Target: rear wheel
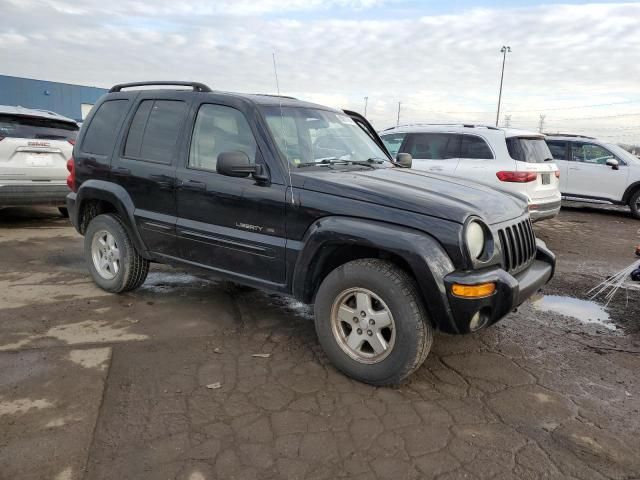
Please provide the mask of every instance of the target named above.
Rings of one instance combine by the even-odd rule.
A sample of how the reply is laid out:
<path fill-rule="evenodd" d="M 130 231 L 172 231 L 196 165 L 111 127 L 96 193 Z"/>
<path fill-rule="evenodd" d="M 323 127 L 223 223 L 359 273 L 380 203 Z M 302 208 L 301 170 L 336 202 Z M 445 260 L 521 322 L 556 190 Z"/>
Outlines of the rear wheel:
<path fill-rule="evenodd" d="M 639 188 L 632 196 L 629 204 L 632 214 L 636 219 L 640 219 L 640 190 Z"/>
<path fill-rule="evenodd" d="M 102 214 L 92 219 L 85 234 L 84 244 L 85 258 L 91 274 L 96 284 L 107 291 L 115 293 L 133 290 L 139 287 L 146 279 L 149 267 L 149 261 L 140 256 L 136 250 L 122 222 L 115 214 Z"/>
<path fill-rule="evenodd" d="M 405 379 L 423 363 L 431 347 L 433 335 L 433 330 L 414 281 L 408 274 L 390 262 L 374 259 L 361 259 L 344 264 L 333 271 L 323 281 L 317 293 L 315 303 L 315 323 L 320 343 L 333 364 L 346 374 L 358 380 L 377 385 L 389 385 L 399 383 Z"/>

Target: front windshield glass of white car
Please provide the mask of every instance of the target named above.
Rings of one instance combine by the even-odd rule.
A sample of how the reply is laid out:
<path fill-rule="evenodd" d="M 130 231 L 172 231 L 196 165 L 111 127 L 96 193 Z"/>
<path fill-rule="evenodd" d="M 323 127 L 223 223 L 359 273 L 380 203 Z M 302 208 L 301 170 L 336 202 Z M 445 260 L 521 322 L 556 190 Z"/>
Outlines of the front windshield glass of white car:
<path fill-rule="evenodd" d="M 320 109 L 295 107 L 263 106 L 262 110 L 268 125 L 281 151 L 293 167 L 343 165 L 352 165 L 356 162 L 368 162 L 377 166 L 382 166 L 381 162 L 389 159 L 381 149 L 350 117 L 344 114 Z"/>

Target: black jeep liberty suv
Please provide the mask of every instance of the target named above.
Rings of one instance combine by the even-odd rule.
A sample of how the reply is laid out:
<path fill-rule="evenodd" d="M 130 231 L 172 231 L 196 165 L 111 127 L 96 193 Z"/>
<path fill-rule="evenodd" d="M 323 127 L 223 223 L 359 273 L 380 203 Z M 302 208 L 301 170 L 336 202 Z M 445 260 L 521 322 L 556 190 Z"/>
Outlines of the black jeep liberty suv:
<path fill-rule="evenodd" d="M 82 127 L 69 167 L 67 206 L 74 226 L 85 238 L 84 254 L 93 279 L 101 288 L 114 293 L 136 289 L 144 282 L 151 262 L 198 267 L 232 281 L 294 296 L 303 302 L 315 304 L 315 324 L 320 343 L 334 365 L 349 376 L 376 385 L 397 384 L 421 366 L 432 345 L 434 328 L 454 335 L 473 332 L 499 321 L 552 278 L 556 257 L 535 236 L 524 200 L 472 182 L 411 170 L 408 154 L 392 159 L 369 122 L 356 112 L 340 111 L 286 97 L 217 92 L 198 82 L 146 82 L 114 86 L 95 106 Z M 182 88 L 147 88 L 151 85 Z"/>

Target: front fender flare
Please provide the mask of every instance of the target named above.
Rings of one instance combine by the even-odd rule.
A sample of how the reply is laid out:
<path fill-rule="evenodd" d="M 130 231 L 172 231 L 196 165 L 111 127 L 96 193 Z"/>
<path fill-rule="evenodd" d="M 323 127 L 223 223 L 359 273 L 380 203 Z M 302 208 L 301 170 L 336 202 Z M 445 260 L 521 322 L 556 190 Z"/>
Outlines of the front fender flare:
<path fill-rule="evenodd" d="M 307 231 L 302 242 L 302 248 L 297 258 L 294 268 L 292 290 L 296 297 L 308 303 L 313 300 L 318 280 L 315 276 L 321 269 L 321 265 L 326 261 L 332 246 L 361 246 L 389 252 L 402 258 L 410 268 L 415 278 L 432 321 L 437 327 L 442 326 L 448 332 L 454 325 L 443 278 L 456 269 L 442 246 L 434 237 L 417 230 L 387 223 L 348 217 L 331 216 L 317 220 Z"/>

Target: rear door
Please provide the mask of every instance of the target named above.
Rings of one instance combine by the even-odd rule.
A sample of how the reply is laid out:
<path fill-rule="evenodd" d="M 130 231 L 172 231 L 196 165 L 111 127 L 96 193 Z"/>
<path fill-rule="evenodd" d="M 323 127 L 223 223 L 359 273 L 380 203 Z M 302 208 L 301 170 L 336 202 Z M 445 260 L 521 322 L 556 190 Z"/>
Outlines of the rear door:
<path fill-rule="evenodd" d="M 496 176 L 495 178 L 496 168 L 494 162 L 494 153 L 485 139 L 481 135 L 462 134 L 458 166 L 456 172 L 456 176 L 472 180 L 491 184 L 495 184 Z"/>
<path fill-rule="evenodd" d="M 625 162 L 603 146 L 591 142 L 571 141 L 571 154 L 572 162 L 570 162 L 567 184 L 567 195 L 572 195 L 616 201 L 621 200 L 627 186 L 629 169 Z M 612 158 L 618 159 L 620 165 L 618 171 L 607 165 L 606 161 Z"/>
<path fill-rule="evenodd" d="M 454 175 L 458 166 L 461 146 L 461 136 L 455 133 L 449 132 L 438 133 L 434 132 L 421 132 L 419 133 L 409 133 L 401 148 L 401 152 L 411 154 L 413 159 L 412 168 L 435 173 L 447 175 Z"/>
<path fill-rule="evenodd" d="M 170 92 L 150 92 L 139 93 L 127 123 L 127 130 L 111 165 L 111 179 L 122 186 L 129 194 L 135 206 L 134 215 L 140 233 L 148 249 L 154 252 L 169 254 L 176 250 L 175 229 L 176 222 L 175 171 L 181 151 L 182 135 L 191 101 L 188 93 Z"/>
<path fill-rule="evenodd" d="M 560 140 L 547 140 L 546 142 L 554 160 L 560 172 L 560 178 L 559 187 L 562 194 L 564 194 L 567 190 L 567 183 L 569 174 L 570 156 L 570 144 L 568 141 Z"/>
<path fill-rule="evenodd" d="M 79 129 L 76 123 L 41 117 L 7 114 L 0 114 L 0 178 L 4 180 L 15 180 L 64 183 L 67 175 L 66 162 L 71 157 L 72 151 Z"/>

